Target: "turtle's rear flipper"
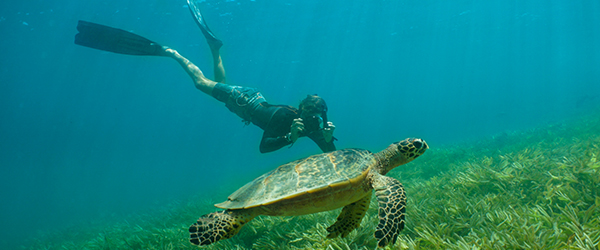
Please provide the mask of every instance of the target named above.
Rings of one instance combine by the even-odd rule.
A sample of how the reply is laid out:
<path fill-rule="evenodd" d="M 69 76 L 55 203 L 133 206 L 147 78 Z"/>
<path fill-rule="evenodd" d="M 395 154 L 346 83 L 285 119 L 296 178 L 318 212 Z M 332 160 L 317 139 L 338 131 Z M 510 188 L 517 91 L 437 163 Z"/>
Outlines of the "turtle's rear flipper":
<path fill-rule="evenodd" d="M 399 181 L 393 178 L 377 174 L 373 176 L 373 185 L 379 206 L 379 223 L 376 229 L 375 236 L 378 241 L 378 247 L 384 247 L 390 244 L 394 245 L 400 232 L 404 227 L 405 222 L 406 194 L 402 185 Z"/>
<path fill-rule="evenodd" d="M 207 245 L 223 239 L 227 239 L 237 234 L 243 225 L 254 218 L 256 216 L 251 214 L 249 210 L 224 210 L 205 215 L 199 218 L 196 223 L 192 224 L 189 229 L 190 235 L 190 243 L 197 245 Z"/>

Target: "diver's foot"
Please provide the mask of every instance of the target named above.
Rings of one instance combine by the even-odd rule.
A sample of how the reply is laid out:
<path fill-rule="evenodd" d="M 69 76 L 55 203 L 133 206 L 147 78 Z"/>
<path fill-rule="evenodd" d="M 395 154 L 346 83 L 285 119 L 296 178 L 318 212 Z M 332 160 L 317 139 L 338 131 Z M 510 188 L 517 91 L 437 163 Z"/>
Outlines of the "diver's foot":
<path fill-rule="evenodd" d="M 178 52 L 176 50 L 169 48 L 171 47 L 166 46 L 162 46 L 162 50 L 161 55 L 164 56 L 172 57 L 178 55 Z"/>
<path fill-rule="evenodd" d="M 209 36 L 205 35 L 208 44 L 212 51 L 213 50 L 217 50 L 217 51 L 223 46 L 223 42 L 215 37 L 214 36 Z"/>
<path fill-rule="evenodd" d="M 209 45 L 212 51 L 213 50 L 219 50 L 223 44 L 223 42 L 217 38 L 207 25 L 204 19 L 198 6 L 197 7 L 197 2 L 193 0 L 188 0 L 188 6 L 194 18 L 194 19 L 198 26 L 201 30 Z"/>

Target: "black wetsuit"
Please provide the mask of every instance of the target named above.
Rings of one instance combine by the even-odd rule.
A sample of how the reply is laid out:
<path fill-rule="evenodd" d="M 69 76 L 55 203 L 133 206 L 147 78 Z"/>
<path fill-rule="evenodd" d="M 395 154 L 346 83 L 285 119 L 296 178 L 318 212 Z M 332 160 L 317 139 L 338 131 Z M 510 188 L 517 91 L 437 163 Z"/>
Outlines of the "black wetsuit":
<path fill-rule="evenodd" d="M 300 118 L 300 111 L 296 108 L 285 105 L 269 105 L 257 89 L 217 83 L 212 94 L 216 99 L 225 103 L 229 110 L 236 114 L 248 123 L 251 122 L 265 131 L 260 144 L 260 152 L 265 153 L 274 151 L 291 144 L 285 137 L 291 130 L 291 126 L 294 119 Z M 326 142 L 322 131 L 319 130 L 300 135 L 308 137 L 314 141 L 320 148 L 324 152 L 336 151 L 333 141 Z"/>

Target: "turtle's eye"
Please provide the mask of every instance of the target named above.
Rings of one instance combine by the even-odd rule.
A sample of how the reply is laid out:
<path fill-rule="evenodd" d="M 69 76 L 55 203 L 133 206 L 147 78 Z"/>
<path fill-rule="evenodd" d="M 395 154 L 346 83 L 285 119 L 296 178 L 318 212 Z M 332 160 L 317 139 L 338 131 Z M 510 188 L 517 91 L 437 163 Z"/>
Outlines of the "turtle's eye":
<path fill-rule="evenodd" d="M 423 145 L 421 141 L 419 140 L 415 140 L 414 139 L 413 144 L 416 148 L 421 148 Z"/>

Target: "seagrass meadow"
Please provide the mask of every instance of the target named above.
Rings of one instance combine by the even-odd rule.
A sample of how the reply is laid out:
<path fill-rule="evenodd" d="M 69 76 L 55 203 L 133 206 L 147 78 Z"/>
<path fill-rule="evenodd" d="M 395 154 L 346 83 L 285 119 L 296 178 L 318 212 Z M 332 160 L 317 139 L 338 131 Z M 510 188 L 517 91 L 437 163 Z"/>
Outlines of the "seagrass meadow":
<path fill-rule="evenodd" d="M 412 163 L 398 168 L 387 174 L 402 181 L 408 193 L 407 224 L 396 244 L 385 249 L 598 249 L 600 240 L 600 114 L 596 113 L 570 122 L 549 125 L 526 131 L 507 133 L 479 141 L 439 147 L 434 146 L 423 156 Z M 172 204 L 148 214 L 134 216 L 116 223 L 98 223 L 83 229 L 74 228 L 66 231 L 40 233 L 26 249 L 198 249 L 188 243 L 188 227 L 198 216 L 217 210 L 211 205 L 221 200 L 227 194 L 216 195 L 210 199 L 198 199 Z M 377 221 L 377 205 L 374 198 L 369 210 L 360 227 L 345 238 L 327 239 L 325 229 L 335 221 L 340 210 L 297 217 L 258 217 L 245 226 L 237 236 L 202 248 L 207 249 L 376 249 L 376 242 L 373 235 Z"/>

